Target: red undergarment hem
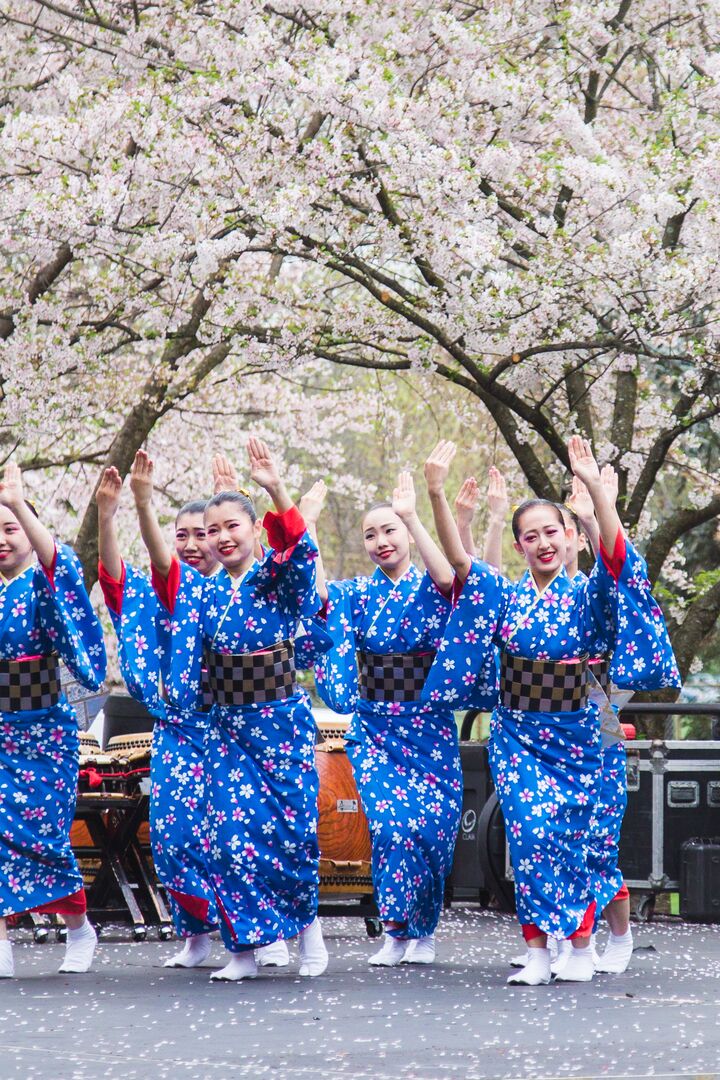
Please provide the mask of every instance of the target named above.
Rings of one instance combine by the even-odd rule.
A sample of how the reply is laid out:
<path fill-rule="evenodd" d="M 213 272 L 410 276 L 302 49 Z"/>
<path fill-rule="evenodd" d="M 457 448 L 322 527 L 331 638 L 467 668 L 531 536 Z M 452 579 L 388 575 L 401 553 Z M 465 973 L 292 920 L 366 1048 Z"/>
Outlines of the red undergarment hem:
<path fill-rule="evenodd" d="M 629 900 L 629 890 L 624 882 L 613 899 L 613 902 L 618 901 Z"/>
<path fill-rule="evenodd" d="M 206 922 L 209 908 L 209 901 L 205 899 L 187 894 L 181 893 L 173 889 L 168 889 L 168 891 L 182 908 L 195 918 L 202 922 Z"/>
<path fill-rule="evenodd" d="M 587 909 L 580 924 L 573 934 L 570 935 L 568 940 L 581 937 L 588 937 L 592 932 L 596 909 L 596 903 L 594 900 Z M 524 939 L 527 943 L 540 936 L 544 936 L 544 932 L 538 928 L 535 924 L 523 924 L 521 927 Z"/>
<path fill-rule="evenodd" d="M 87 905 L 85 890 L 82 888 L 71 895 L 55 900 L 51 901 L 41 906 L 31 909 L 37 913 L 68 915 L 82 915 L 86 913 Z"/>

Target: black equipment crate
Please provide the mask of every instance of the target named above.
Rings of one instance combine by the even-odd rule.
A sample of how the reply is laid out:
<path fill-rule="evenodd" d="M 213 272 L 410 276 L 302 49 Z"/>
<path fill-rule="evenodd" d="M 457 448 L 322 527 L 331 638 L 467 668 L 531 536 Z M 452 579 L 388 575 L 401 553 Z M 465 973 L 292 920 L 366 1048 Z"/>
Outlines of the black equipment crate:
<path fill-rule="evenodd" d="M 694 838 L 684 842 L 681 849 L 680 914 L 684 919 L 707 922 L 720 922 L 720 838 L 710 839 Z"/>
<path fill-rule="evenodd" d="M 681 847 L 685 841 L 699 837 L 720 835 L 720 741 L 672 740 L 637 740 L 626 743 L 628 804 L 621 833 L 619 865 L 629 888 L 652 892 L 674 891 L 680 888 Z"/>

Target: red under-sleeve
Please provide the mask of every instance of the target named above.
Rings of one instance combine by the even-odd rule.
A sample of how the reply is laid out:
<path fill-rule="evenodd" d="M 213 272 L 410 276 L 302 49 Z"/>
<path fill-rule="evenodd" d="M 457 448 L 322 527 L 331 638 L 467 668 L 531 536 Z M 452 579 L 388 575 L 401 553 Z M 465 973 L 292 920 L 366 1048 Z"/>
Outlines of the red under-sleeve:
<path fill-rule="evenodd" d="M 46 576 L 51 587 L 54 592 L 55 586 L 55 573 L 57 562 L 57 546 L 54 547 L 53 559 L 50 567 L 45 566 L 42 562 L 40 564 Z"/>
<path fill-rule="evenodd" d="M 451 591 L 450 598 L 452 605 L 456 605 L 467 581 L 467 577 L 462 583 L 457 575 L 455 575 Z"/>
<path fill-rule="evenodd" d="M 281 514 L 271 511 L 267 512 L 263 520 L 263 525 L 266 530 L 270 546 L 276 550 L 272 560 L 277 563 L 283 563 L 289 560 L 298 542 L 306 531 L 305 522 L 299 510 L 293 505 L 288 510 Z"/>
<path fill-rule="evenodd" d="M 106 605 L 115 615 L 120 615 L 122 611 L 122 599 L 126 577 L 125 563 L 121 561 L 121 574 L 119 579 L 114 579 L 108 572 L 101 560 L 98 562 L 98 580 L 101 587 Z"/>
<path fill-rule="evenodd" d="M 173 556 L 167 578 L 163 577 L 153 564 L 151 571 L 151 581 L 157 597 L 171 614 L 174 610 L 179 588 L 181 572 L 180 563 L 176 556 Z"/>
<path fill-rule="evenodd" d="M 622 529 L 619 529 L 616 539 L 613 554 L 609 556 L 601 539 L 600 544 L 600 555 L 604 564 L 608 571 L 616 581 L 619 579 L 626 557 L 626 548 L 624 535 Z"/>

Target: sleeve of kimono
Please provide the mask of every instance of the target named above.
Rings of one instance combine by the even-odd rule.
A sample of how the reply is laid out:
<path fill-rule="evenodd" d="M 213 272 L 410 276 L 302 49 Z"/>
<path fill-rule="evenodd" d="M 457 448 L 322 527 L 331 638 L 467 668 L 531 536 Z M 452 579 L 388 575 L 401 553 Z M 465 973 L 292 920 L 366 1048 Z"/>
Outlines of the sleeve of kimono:
<path fill-rule="evenodd" d="M 161 667 L 161 649 L 158 642 L 157 623 L 163 612 L 148 576 L 137 569 L 123 563 L 120 580 L 112 579 L 101 563 L 99 569 L 99 579 L 117 638 L 120 669 L 130 695 L 144 705 L 156 716 L 164 717 L 165 707 L 162 698 Z"/>
<path fill-rule="evenodd" d="M 45 568 L 39 565 L 35 568 L 33 583 L 38 601 L 38 608 L 42 625 L 61 658 L 75 678 L 87 689 L 98 690 L 106 675 L 106 655 L 102 629 L 85 587 L 81 564 L 73 551 L 65 545 L 57 544 L 53 567 Z"/>
<path fill-rule="evenodd" d="M 597 594 L 610 607 L 614 639 L 611 643 L 613 653 L 610 672 L 613 683 L 619 688 L 647 691 L 681 686 L 681 680 L 662 610 L 651 593 L 645 561 L 628 539 L 624 538 L 622 544 L 618 544 L 611 555 L 602 548 L 597 562 L 589 578 L 589 600 L 591 605 L 597 602 Z M 600 618 L 604 610 L 600 607 Z"/>
<path fill-rule="evenodd" d="M 204 579 L 198 571 L 173 557 L 168 578 L 163 578 L 153 567 L 152 578 L 153 590 L 161 606 L 155 621 L 161 677 L 167 700 L 181 710 L 195 709 L 201 693 L 201 681 L 203 650 L 203 627 L 206 609 L 212 597 L 213 589 L 212 579 Z"/>
<path fill-rule="evenodd" d="M 324 624 L 331 643 L 330 648 L 319 659 L 315 666 L 315 680 L 318 694 L 328 707 L 340 713 L 349 713 L 354 710 L 358 697 L 358 677 L 352 609 L 355 592 L 355 581 L 328 582 L 328 598 L 324 611 Z"/>
<path fill-rule="evenodd" d="M 322 605 L 316 588 L 315 561 L 318 553 L 318 549 L 306 530 L 304 521 L 296 507 L 292 506 L 289 510 L 282 514 L 270 512 L 265 515 L 264 523 L 271 546 L 258 575 L 258 588 L 270 591 L 276 591 L 281 608 L 287 615 L 300 619 L 309 619 L 319 611 Z"/>
<path fill-rule="evenodd" d="M 495 636 L 505 614 L 512 585 L 493 568 L 479 559 L 473 559 L 470 573 L 461 588 L 454 588 L 455 603 L 446 625 L 444 634 L 423 690 L 423 699 L 431 703 L 442 703 L 455 709 L 470 708 L 493 709 L 497 701 L 496 649 Z"/>

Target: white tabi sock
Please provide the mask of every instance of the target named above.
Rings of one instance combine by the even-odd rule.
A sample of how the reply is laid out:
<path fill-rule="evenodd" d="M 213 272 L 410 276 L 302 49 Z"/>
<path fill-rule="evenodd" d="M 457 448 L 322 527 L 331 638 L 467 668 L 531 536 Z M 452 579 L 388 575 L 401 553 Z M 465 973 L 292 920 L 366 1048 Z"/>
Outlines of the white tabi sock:
<path fill-rule="evenodd" d="M 434 962 L 435 958 L 435 936 L 434 934 L 416 939 L 410 941 L 401 962 L 411 964 L 430 964 Z"/>
<path fill-rule="evenodd" d="M 607 973 L 622 973 L 627 969 L 633 950 L 633 941 L 632 932 L 629 927 L 624 935 L 618 936 L 611 933 L 604 953 L 599 957 L 595 966 L 598 972 Z"/>
<path fill-rule="evenodd" d="M 211 940 L 209 932 L 186 938 L 182 951 L 164 962 L 164 967 L 173 968 L 193 968 L 203 963 L 209 956 L 211 949 Z"/>
<path fill-rule="evenodd" d="M 287 944 L 283 939 L 257 949 L 255 952 L 257 962 L 259 966 L 266 967 L 272 966 L 279 967 L 286 967 L 289 963 L 289 954 Z"/>
<path fill-rule="evenodd" d="M 510 961 L 510 967 L 521 968 L 526 966 L 529 960 L 530 950 L 526 949 L 525 953 L 515 955 Z M 551 964 L 555 963 L 558 957 L 558 944 L 557 939 L 547 936 L 547 947 L 549 951 L 551 960 Z"/>
<path fill-rule="evenodd" d="M 387 935 L 381 949 L 368 960 L 371 965 L 392 967 L 397 965 L 402 961 L 409 946 L 409 941 L 406 939 L 397 939 Z"/>
<path fill-rule="evenodd" d="M 298 937 L 301 965 L 299 971 L 300 976 L 307 977 L 315 977 L 323 974 L 328 965 L 328 953 L 324 943 L 321 926 L 317 916 L 310 925 L 301 932 Z"/>
<path fill-rule="evenodd" d="M 59 970 L 60 973 L 85 973 L 90 970 L 97 942 L 97 935 L 93 927 L 86 918 L 81 927 L 74 929 L 68 928 L 65 954 L 63 962 Z"/>
<path fill-rule="evenodd" d="M 231 958 L 225 967 L 211 974 L 211 981 L 237 981 L 255 978 L 257 974 L 257 966 L 253 949 L 241 953 L 231 954 Z"/>
<path fill-rule="evenodd" d="M 562 970 L 573 951 L 573 946 L 569 940 L 562 939 L 557 942 L 557 954 L 555 959 L 551 961 L 551 973 L 557 975 Z"/>
<path fill-rule="evenodd" d="M 593 933 L 590 939 L 590 947 L 592 955 L 594 967 L 597 971 L 597 965 L 600 959 L 599 955 L 597 951 L 597 935 Z"/>
<path fill-rule="evenodd" d="M 0 941 L 0 978 L 10 978 L 14 977 L 14 963 L 13 959 L 12 946 L 10 940 Z"/>
<path fill-rule="evenodd" d="M 571 947 L 571 952 L 566 962 L 556 976 L 557 981 L 582 982 L 589 982 L 593 979 L 594 968 L 591 949 L 589 945 L 581 949 Z"/>
<path fill-rule="evenodd" d="M 507 979 L 508 985 L 524 985 L 531 986 L 544 985 L 550 982 L 551 975 L 550 964 L 551 964 L 549 948 L 530 948 L 528 952 L 528 961 L 522 969 Z"/>

